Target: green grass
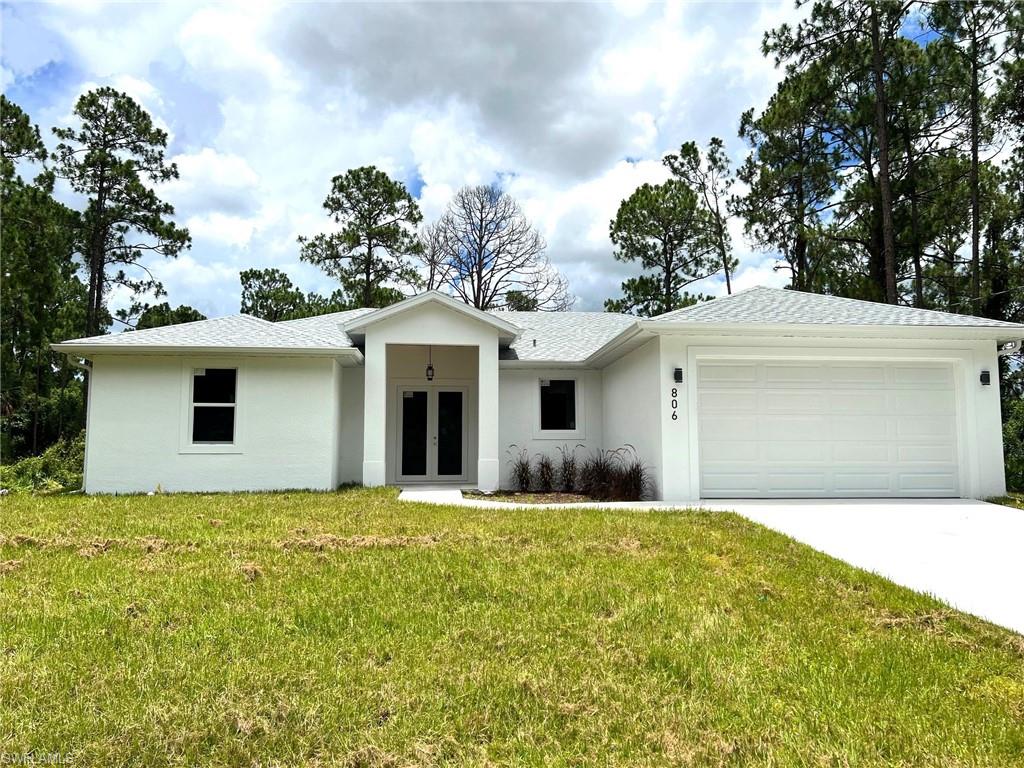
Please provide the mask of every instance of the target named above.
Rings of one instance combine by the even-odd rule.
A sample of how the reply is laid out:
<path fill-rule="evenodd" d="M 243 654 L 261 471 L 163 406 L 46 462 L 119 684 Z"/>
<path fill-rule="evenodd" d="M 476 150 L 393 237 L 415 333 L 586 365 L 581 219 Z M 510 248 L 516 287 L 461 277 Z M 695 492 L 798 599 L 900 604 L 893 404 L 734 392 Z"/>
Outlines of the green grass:
<path fill-rule="evenodd" d="M 1024 638 L 948 609 L 935 601 L 843 564 L 730 514 L 538 510 L 497 511 L 398 504 L 390 490 L 351 490 L 332 494 L 189 495 L 145 497 L 6 497 L 0 506 L 0 755 L 71 753 L 76 765 L 384 766 L 389 765 L 1019 765 L 1024 755 Z"/>
<path fill-rule="evenodd" d="M 1024 509 L 1024 493 L 1009 492 L 1007 496 L 990 499 L 992 503 L 1000 504 L 1019 509 Z"/>

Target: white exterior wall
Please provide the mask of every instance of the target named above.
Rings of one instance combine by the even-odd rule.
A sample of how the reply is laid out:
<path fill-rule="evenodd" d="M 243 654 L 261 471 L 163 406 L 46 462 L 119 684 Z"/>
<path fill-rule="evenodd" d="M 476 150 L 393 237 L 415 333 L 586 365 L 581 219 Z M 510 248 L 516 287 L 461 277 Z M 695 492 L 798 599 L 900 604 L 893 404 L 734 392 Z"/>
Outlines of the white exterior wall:
<path fill-rule="evenodd" d="M 662 389 L 669 387 L 671 369 L 681 367 L 684 371 L 684 384 L 681 388 L 676 420 L 671 419 L 672 409 L 668 397 L 661 396 L 662 457 L 664 462 L 662 496 L 666 500 L 696 500 L 700 498 L 698 445 L 696 415 L 696 377 L 698 360 L 708 357 L 745 356 L 749 358 L 789 358 L 807 356 L 814 360 L 879 359 L 940 361 L 952 364 L 956 373 L 960 455 L 961 496 L 968 498 L 986 498 L 1005 494 L 996 345 L 990 341 L 890 340 L 874 338 L 791 338 L 686 336 L 665 334 L 661 338 Z M 987 387 L 980 383 L 981 370 L 990 370 L 993 383 Z"/>
<path fill-rule="evenodd" d="M 662 370 L 660 351 L 661 338 L 655 338 L 606 367 L 603 371 L 603 427 L 605 448 L 614 449 L 627 444 L 633 445 L 640 459 L 650 467 L 655 497 L 660 499 L 664 481 L 663 475 L 666 461 L 675 461 L 673 456 L 663 456 L 661 413 L 662 400 L 671 395 L 671 370 Z"/>
<path fill-rule="evenodd" d="M 363 411 L 364 371 L 363 367 L 343 367 L 342 372 L 342 386 L 343 396 L 340 414 L 340 447 L 338 484 L 362 483 L 363 443 Z"/>
<path fill-rule="evenodd" d="M 92 360 L 85 488 L 87 492 L 147 492 L 158 488 L 168 491 L 237 491 L 279 489 L 333 489 L 338 473 L 336 447 L 339 369 L 332 358 L 247 357 L 111 356 L 96 355 Z M 188 444 L 189 380 L 193 367 L 237 367 L 236 445 L 193 446 Z"/>
<path fill-rule="evenodd" d="M 557 466 L 560 456 L 558 449 L 563 446 L 570 448 L 582 444 L 576 453 L 579 459 L 594 451 L 606 447 L 603 442 L 603 391 L 600 371 L 575 369 L 530 369 L 502 368 L 499 374 L 499 446 L 501 453 L 500 488 L 511 488 L 511 461 L 520 449 L 526 448 L 532 462 L 538 453 L 548 455 Z M 541 432 L 540 427 L 540 379 L 576 379 L 577 429 L 571 432 Z M 518 447 L 513 451 L 509 451 L 512 444 Z"/>

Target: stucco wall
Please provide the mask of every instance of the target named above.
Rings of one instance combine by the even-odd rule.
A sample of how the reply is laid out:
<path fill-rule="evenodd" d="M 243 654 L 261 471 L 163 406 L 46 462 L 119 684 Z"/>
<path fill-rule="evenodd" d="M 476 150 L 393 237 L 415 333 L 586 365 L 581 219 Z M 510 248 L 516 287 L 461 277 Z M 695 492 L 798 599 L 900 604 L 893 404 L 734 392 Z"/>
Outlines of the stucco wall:
<path fill-rule="evenodd" d="M 665 335 L 661 337 L 662 390 L 668 386 L 668 372 L 679 366 L 685 371 L 685 385 L 681 388 L 676 420 L 671 419 L 672 409 L 666 395 L 661 397 L 662 454 L 665 458 L 663 498 L 671 500 L 693 500 L 699 498 L 697 427 L 694 397 L 697 360 L 706 355 L 795 356 L 809 355 L 812 359 L 886 359 L 948 362 L 954 366 L 957 385 L 959 443 L 961 447 L 960 492 L 964 498 L 985 498 L 1005 493 L 996 352 L 994 342 L 955 340 L 890 340 L 874 338 L 844 338 L 826 339 L 805 337 L 767 338 Z M 980 373 L 984 368 L 992 372 L 993 385 L 980 385 Z"/>
<path fill-rule="evenodd" d="M 576 454 L 580 459 L 588 453 L 603 447 L 603 418 L 601 372 L 573 369 L 517 369 L 501 368 L 499 372 L 499 445 L 501 458 L 500 487 L 511 488 L 511 457 L 524 447 L 534 462 L 538 453 L 546 454 L 557 464 L 560 457 L 557 449 L 565 445 L 570 449 L 582 443 Z M 569 379 L 577 379 L 577 430 L 572 433 L 545 433 L 540 430 L 540 402 L 539 383 L 541 379 Z M 512 444 L 517 446 L 516 451 L 509 451 Z"/>
<path fill-rule="evenodd" d="M 656 338 L 612 363 L 603 370 L 604 406 L 603 412 L 605 447 L 612 449 L 631 444 L 641 459 L 650 467 L 655 496 L 660 498 L 663 482 L 662 475 L 664 462 L 662 454 L 660 410 L 662 395 L 668 396 L 668 373 L 662 373 L 659 349 L 660 340 Z"/>
<path fill-rule="evenodd" d="M 85 483 L 87 492 L 144 492 L 160 488 L 169 491 L 227 491 L 300 488 L 331 489 L 338 475 L 336 444 L 338 370 L 330 358 L 194 357 L 130 356 L 97 356 L 93 359 Z M 211 453 L 198 452 L 187 445 L 188 376 L 195 367 L 238 367 L 236 447 L 214 446 Z"/>
<path fill-rule="evenodd" d="M 363 367 L 344 367 L 342 371 L 342 405 L 340 411 L 341 432 L 340 437 L 340 464 L 338 472 L 339 484 L 362 482 L 363 445 L 364 373 Z"/>

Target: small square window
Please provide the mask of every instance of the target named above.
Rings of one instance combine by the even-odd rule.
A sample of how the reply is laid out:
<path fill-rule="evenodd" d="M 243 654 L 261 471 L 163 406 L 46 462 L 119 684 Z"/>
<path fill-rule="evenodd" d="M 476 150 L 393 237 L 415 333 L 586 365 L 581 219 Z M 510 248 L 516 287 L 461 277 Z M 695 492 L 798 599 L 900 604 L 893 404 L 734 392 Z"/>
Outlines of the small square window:
<path fill-rule="evenodd" d="M 553 379 L 540 381 L 540 395 L 541 431 L 570 431 L 576 429 L 576 381 L 571 379 Z"/>
<path fill-rule="evenodd" d="M 194 370 L 192 380 L 192 422 L 191 437 L 193 443 L 206 444 L 230 444 L 234 443 L 237 372 L 237 368 L 221 369 L 207 368 Z"/>

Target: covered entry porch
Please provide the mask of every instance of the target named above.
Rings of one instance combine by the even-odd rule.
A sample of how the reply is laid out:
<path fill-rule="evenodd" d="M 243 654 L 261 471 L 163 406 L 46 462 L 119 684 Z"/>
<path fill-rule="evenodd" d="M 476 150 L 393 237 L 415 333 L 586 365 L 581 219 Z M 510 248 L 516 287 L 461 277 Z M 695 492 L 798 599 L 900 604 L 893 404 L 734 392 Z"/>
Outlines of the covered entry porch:
<path fill-rule="evenodd" d="M 363 452 L 362 480 L 365 485 L 448 483 L 490 490 L 498 488 L 500 467 L 498 439 L 498 349 L 514 340 L 519 328 L 505 320 L 434 292 L 429 292 L 360 317 L 345 330 L 364 351 Z"/>
<path fill-rule="evenodd" d="M 399 485 L 447 483 L 476 486 L 478 478 L 478 409 L 479 351 L 477 347 L 445 345 L 387 345 L 387 376 L 388 386 L 386 483 Z"/>

